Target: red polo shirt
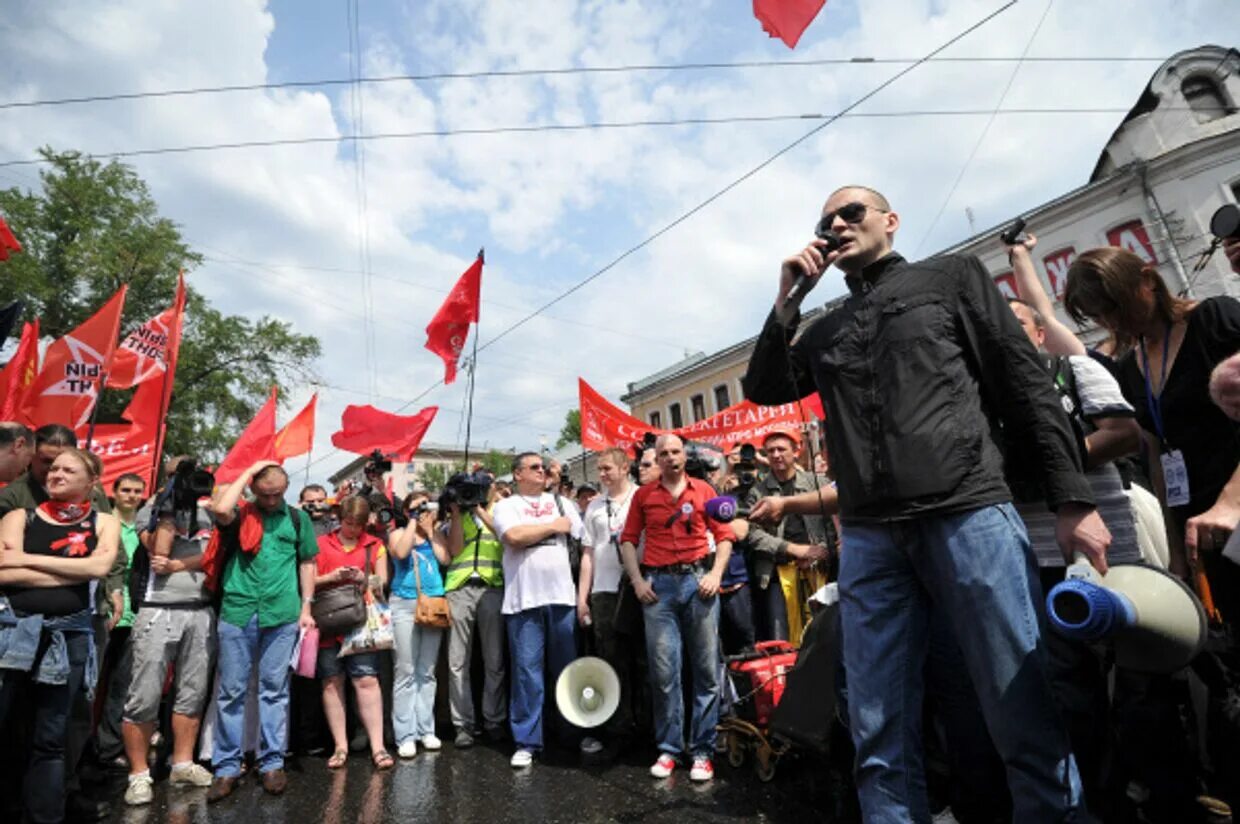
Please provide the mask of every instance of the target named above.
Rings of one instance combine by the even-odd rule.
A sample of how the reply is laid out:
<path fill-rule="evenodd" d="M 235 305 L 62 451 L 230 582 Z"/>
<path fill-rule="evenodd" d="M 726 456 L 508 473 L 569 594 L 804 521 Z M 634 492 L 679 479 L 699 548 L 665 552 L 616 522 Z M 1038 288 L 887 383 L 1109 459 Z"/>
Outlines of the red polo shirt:
<path fill-rule="evenodd" d="M 644 530 L 646 540 L 642 565 L 655 567 L 699 561 L 710 552 L 706 532 L 709 528 L 717 542 L 734 542 L 736 538 L 729 525 L 708 519 L 705 513 L 705 503 L 717 494 L 707 482 L 686 477 L 686 487 L 675 500 L 659 480 L 643 486 L 635 492 L 620 540 L 637 545 Z"/>

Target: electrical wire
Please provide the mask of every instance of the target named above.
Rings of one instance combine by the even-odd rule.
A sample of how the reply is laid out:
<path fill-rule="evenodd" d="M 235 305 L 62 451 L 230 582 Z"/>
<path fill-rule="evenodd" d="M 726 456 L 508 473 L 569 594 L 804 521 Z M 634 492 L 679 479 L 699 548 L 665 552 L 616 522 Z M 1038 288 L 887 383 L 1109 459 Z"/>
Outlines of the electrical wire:
<path fill-rule="evenodd" d="M 573 124 L 541 124 L 461 128 L 366 134 L 341 134 L 337 135 L 238 141 L 82 153 L 87 157 L 112 158 L 146 157 L 217 151 L 375 141 L 541 133 L 598 131 L 602 130 L 688 126 L 710 126 L 744 123 L 769 123 L 822 120 L 827 125 L 841 119 L 895 119 L 925 117 L 1010 116 L 1029 115 L 1101 115 L 1128 114 L 1130 107 L 1030 107 L 1011 109 L 902 110 L 887 112 L 853 112 L 850 107 L 836 114 L 810 113 L 738 116 L 647 119 L 628 121 L 601 121 Z M 52 160 L 38 157 L 0 162 L 0 168 L 50 164 Z M 1160 111 L 1186 111 L 1188 107 L 1160 107 Z"/>
<path fill-rule="evenodd" d="M 968 169 L 975 158 L 1011 89 L 1023 63 L 1050 11 L 1054 0 L 1048 0 L 1047 5 L 1032 32 L 1003 89 L 992 112 L 950 188 L 947 195 L 927 230 L 923 234 L 914 251 L 914 257 L 918 254 L 938 224 L 947 207 L 956 193 Z"/>
<path fill-rule="evenodd" d="M 471 80 L 495 78 L 554 77 L 567 75 L 748 69 L 816 67 L 832 65 L 904 65 L 922 62 L 947 63 L 999 63 L 1012 62 L 1021 58 L 979 56 L 975 57 L 941 57 L 919 62 L 916 58 L 881 58 L 865 57 L 781 60 L 597 66 L 403 74 L 351 78 L 330 78 L 247 84 L 235 84 L 166 89 L 142 92 L 126 92 L 81 96 L 0 102 L 0 110 L 57 106 L 184 96 L 306 88 L 401 82 L 438 82 L 450 80 Z M 1105 63 L 1164 62 L 1167 57 L 1117 56 L 1043 56 L 1023 58 L 1025 62 L 1060 63 Z"/>
<path fill-rule="evenodd" d="M 832 118 L 812 128 L 680 215 L 622 253 L 602 267 L 479 346 L 478 351 L 485 350 L 551 307 L 593 282 L 631 256 L 673 230 L 768 167 L 780 158 L 813 137 L 853 109 L 863 104 L 927 61 L 1014 6 L 1017 0 L 1010 0 L 1006 4 L 991 12 L 932 50 L 924 57 L 898 72 L 860 97 Z M 396 411 L 400 412 L 415 404 L 443 384 L 441 379 L 428 387 Z M 334 454 L 334 452 L 316 460 L 324 460 Z"/>

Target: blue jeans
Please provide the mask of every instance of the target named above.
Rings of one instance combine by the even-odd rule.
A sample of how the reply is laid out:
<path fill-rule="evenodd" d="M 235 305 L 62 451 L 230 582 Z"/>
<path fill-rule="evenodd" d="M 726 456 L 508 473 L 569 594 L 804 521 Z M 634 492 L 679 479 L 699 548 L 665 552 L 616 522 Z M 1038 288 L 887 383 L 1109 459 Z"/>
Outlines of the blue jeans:
<path fill-rule="evenodd" d="M 1081 809 L 1081 787 L 1068 738 L 1051 696 L 1035 604 L 1042 594 L 1024 525 L 1011 506 L 1003 503 L 953 515 L 931 516 L 879 525 L 845 525 L 840 573 L 842 620 L 850 725 L 856 749 L 856 784 L 866 822 L 931 822 L 922 757 L 923 671 L 928 651 L 930 609 L 943 610 L 958 640 L 988 728 L 1004 764 L 1014 803 L 1013 821 L 1048 822 L 1075 820 Z"/>
<path fill-rule="evenodd" d="M 420 626 L 414 622 L 415 599 L 392 598 L 390 602 L 395 644 L 394 675 L 392 691 L 392 721 L 394 736 L 397 745 L 420 739 L 435 732 L 434 708 L 436 689 L 435 668 L 444 631 L 439 628 Z"/>
<path fill-rule="evenodd" d="M 64 633 L 68 669 L 66 682 L 62 684 L 36 683 L 32 672 L 8 671 L 0 684 L 0 727 L 9 742 L 14 740 L 12 711 L 22 683 L 29 683 L 26 705 L 33 714 L 33 729 L 29 754 L 16 763 L 25 761 L 27 765 L 21 785 L 23 789 L 23 803 L 26 819 L 31 822 L 59 822 L 64 820 L 66 792 L 66 742 L 71 710 L 78 693 L 83 687 L 83 680 L 93 638 L 86 633 Z M 47 646 L 48 640 L 46 631 L 40 642 L 40 648 Z"/>
<path fill-rule="evenodd" d="M 263 773 L 283 768 L 283 755 L 287 739 L 290 663 L 299 632 L 296 622 L 269 628 L 259 628 L 256 614 L 243 629 L 221 620 L 218 627 L 219 692 L 217 698 L 218 715 L 213 750 L 213 769 L 217 777 L 237 777 L 241 771 L 245 698 L 251 672 L 257 659 L 258 671 L 260 737 L 257 768 Z"/>
<path fill-rule="evenodd" d="M 519 748 L 541 750 L 543 743 L 543 708 L 548 683 L 553 693 L 560 672 L 576 657 L 574 631 L 576 616 L 574 606 L 546 605 L 507 615 L 506 621 L 512 667 L 509 718 L 515 745 Z"/>
<path fill-rule="evenodd" d="M 688 653 L 693 694 L 691 731 L 687 749 L 695 757 L 709 757 L 714 751 L 720 699 L 719 679 L 720 655 L 718 627 L 719 623 L 719 598 L 702 599 L 698 593 L 699 576 L 686 573 L 664 573 L 656 571 L 648 575 L 659 601 L 643 606 L 653 703 L 655 735 L 658 749 L 675 757 L 686 751 L 684 732 L 684 702 L 682 690 L 682 649 Z"/>

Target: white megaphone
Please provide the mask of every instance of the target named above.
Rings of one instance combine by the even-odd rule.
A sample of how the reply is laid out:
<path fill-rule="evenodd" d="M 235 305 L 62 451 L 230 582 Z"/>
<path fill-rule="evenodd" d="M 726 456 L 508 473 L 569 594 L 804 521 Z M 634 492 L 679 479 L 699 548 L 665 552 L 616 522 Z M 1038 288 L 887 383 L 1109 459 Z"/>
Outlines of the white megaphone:
<path fill-rule="evenodd" d="M 1207 638 L 1207 621 L 1203 605 L 1188 586 L 1169 572 L 1142 564 L 1119 564 L 1110 566 L 1105 575 L 1100 575 L 1079 554 L 1063 582 L 1054 586 L 1047 595 L 1046 605 L 1051 628 L 1066 637 L 1087 642 L 1113 641 L 1117 664 L 1128 669 L 1149 673 L 1170 673 L 1184 667 L 1201 652 Z"/>
<path fill-rule="evenodd" d="M 555 692 L 557 706 L 564 719 L 576 726 L 584 728 L 596 727 L 606 722 L 618 708 L 620 695 L 620 683 L 617 673 L 606 661 L 597 657 L 582 657 L 573 662 L 564 669 L 558 679 Z"/>

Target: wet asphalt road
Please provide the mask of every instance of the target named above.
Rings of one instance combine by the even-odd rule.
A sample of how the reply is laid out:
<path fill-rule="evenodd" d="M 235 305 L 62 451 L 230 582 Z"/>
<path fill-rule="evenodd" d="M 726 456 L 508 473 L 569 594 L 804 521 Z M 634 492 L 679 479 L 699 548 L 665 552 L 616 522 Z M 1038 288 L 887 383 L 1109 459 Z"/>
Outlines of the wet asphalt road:
<path fill-rule="evenodd" d="M 266 796 L 255 780 L 246 778 L 232 797 L 207 807 L 204 789 L 170 789 L 165 781 L 157 781 L 155 803 L 127 809 L 122 800 L 125 780 L 118 778 L 110 795 L 118 824 L 301 824 L 404 821 L 453 822 L 660 822 L 725 822 L 748 821 L 799 822 L 844 821 L 832 814 L 833 798 L 824 764 L 818 759 L 790 754 L 780 762 L 773 782 L 759 784 L 749 763 L 733 770 L 722 757 L 715 760 L 716 778 L 704 786 L 690 783 L 687 769 L 678 769 L 671 779 L 659 781 L 646 773 L 655 753 L 640 753 L 604 767 L 581 767 L 574 757 L 550 755 L 527 770 L 515 771 L 508 765 L 509 749 L 481 746 L 459 751 L 447 742 L 439 753 L 423 753 L 382 774 L 375 771 L 366 757 L 353 753 L 345 770 L 328 770 L 325 758 L 305 757 L 289 762 L 289 790 L 281 797 Z"/>

